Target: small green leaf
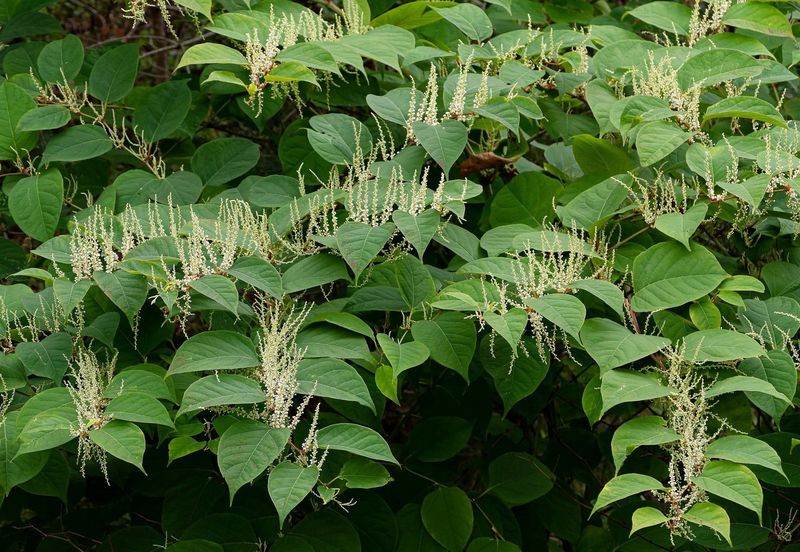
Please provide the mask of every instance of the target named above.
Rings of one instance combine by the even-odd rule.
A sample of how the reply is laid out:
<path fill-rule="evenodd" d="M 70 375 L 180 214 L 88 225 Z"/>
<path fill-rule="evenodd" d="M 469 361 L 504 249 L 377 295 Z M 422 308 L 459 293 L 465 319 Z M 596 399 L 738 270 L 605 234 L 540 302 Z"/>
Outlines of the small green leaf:
<path fill-rule="evenodd" d="M 297 371 L 297 393 L 355 402 L 364 406 L 375 412 L 375 407 L 366 384 L 356 369 L 340 359 L 334 358 L 323 358 L 321 359 L 307 359 L 300 362 Z"/>
<path fill-rule="evenodd" d="M 198 279 L 191 282 L 191 288 L 198 293 L 208 298 L 217 303 L 235 315 L 237 314 L 239 299 L 239 295 L 235 285 L 231 280 L 223 276 L 211 274 L 212 275 L 205 275 Z"/>
<path fill-rule="evenodd" d="M 742 464 L 758 465 L 777 472 L 786 478 L 779 455 L 770 445 L 758 439 L 745 435 L 732 435 L 719 438 L 711 442 L 706 450 L 706 457 L 720 459 Z"/>
<path fill-rule="evenodd" d="M 600 492 L 596 500 L 590 516 L 599 510 L 612 503 L 634 495 L 637 495 L 647 491 L 661 490 L 663 486 L 659 481 L 650 476 L 633 473 L 616 476 L 607 483 Z"/>
<path fill-rule="evenodd" d="M 566 294 L 547 294 L 540 297 L 527 299 L 524 303 L 537 313 L 563 330 L 580 341 L 580 331 L 585 319 L 586 309 L 582 302 L 574 296 Z"/>
<path fill-rule="evenodd" d="M 184 52 L 182 57 L 175 70 L 188 65 L 207 64 L 226 64 L 244 66 L 248 64 L 247 60 L 239 51 L 224 45 L 209 42 L 200 44 L 192 46 Z"/>
<path fill-rule="evenodd" d="M 691 207 L 684 213 L 676 212 L 663 214 L 657 217 L 654 224 L 655 228 L 670 237 L 678 241 L 684 245 L 687 250 L 691 251 L 689 240 L 704 220 L 708 209 L 707 205 L 703 203 L 697 203 Z"/>
<path fill-rule="evenodd" d="M 660 511 L 652 507 L 639 507 L 632 515 L 630 536 L 639 530 L 659 525 L 668 521 L 668 518 Z"/>
<path fill-rule="evenodd" d="M 749 336 L 732 330 L 715 329 L 694 332 L 685 337 L 683 342 L 684 350 L 683 355 L 692 362 L 721 362 L 761 356 L 767 353 L 756 340 Z"/>
<path fill-rule="evenodd" d="M 411 330 L 415 341 L 421 342 L 429 349 L 432 359 L 442 365 L 455 371 L 468 382 L 469 365 L 474 354 L 477 342 L 477 333 L 473 322 L 463 317 L 460 313 L 446 312 L 431 320 L 421 320 L 413 323 Z"/>
<path fill-rule="evenodd" d="M 170 427 L 174 427 L 172 420 L 164 405 L 155 398 L 144 393 L 125 389 L 123 394 L 113 399 L 105 408 L 105 413 L 114 419 L 140 423 L 150 423 Z"/>
<path fill-rule="evenodd" d="M 394 224 L 388 223 L 376 227 L 364 223 L 354 222 L 347 222 L 339 227 L 336 232 L 336 240 L 337 246 L 342 256 L 353 271 L 356 279 L 381 251 L 394 232 L 395 228 Z"/>
<path fill-rule="evenodd" d="M 612 457 L 615 467 L 615 473 L 618 473 L 628 455 L 640 446 L 662 445 L 677 440 L 681 437 L 672 429 L 665 427 L 666 421 L 658 416 L 640 416 L 627 421 L 616 429 L 613 434 L 611 444 Z"/>
<path fill-rule="evenodd" d="M 131 326 L 133 327 L 137 316 L 147 297 L 148 286 L 144 277 L 121 270 L 113 272 L 94 271 L 93 278 L 98 286 L 105 294 L 126 316 Z"/>
<path fill-rule="evenodd" d="M 749 97 L 741 96 L 743 97 L 736 97 L 726 98 L 710 106 L 706 111 L 703 117 L 703 121 L 724 118 L 744 118 L 764 122 L 781 127 L 786 127 L 786 123 L 783 117 L 778 110 L 774 106 L 759 98 Z"/>

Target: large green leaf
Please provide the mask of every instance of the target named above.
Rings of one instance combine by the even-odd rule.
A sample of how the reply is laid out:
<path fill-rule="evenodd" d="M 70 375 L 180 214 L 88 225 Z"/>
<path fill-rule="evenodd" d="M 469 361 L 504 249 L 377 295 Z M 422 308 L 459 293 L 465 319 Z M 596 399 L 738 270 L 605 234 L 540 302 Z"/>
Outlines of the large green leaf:
<path fill-rule="evenodd" d="M 364 223 L 354 222 L 348 222 L 339 227 L 336 232 L 336 243 L 342 256 L 353 271 L 356 279 L 380 252 L 395 230 L 394 224 L 390 223 L 379 226 L 372 226 Z"/>
<path fill-rule="evenodd" d="M 467 143 L 467 130 L 462 122 L 451 120 L 446 120 L 441 123 L 434 125 L 422 122 L 415 122 L 412 126 L 417 141 L 439 165 L 447 176 L 453 165 L 461 155 Z"/>
<path fill-rule="evenodd" d="M 677 392 L 674 389 L 664 384 L 656 374 L 635 372 L 623 370 L 610 370 L 601 377 L 601 384 L 600 391 L 602 399 L 602 413 L 606 412 L 615 406 L 623 403 L 661 398 Z"/>
<path fill-rule="evenodd" d="M 664 419 L 658 416 L 640 416 L 632 419 L 619 426 L 614 432 L 611 443 L 611 451 L 616 473 L 618 473 L 625 459 L 637 448 L 641 446 L 660 445 L 675 441 L 681 437 L 675 431 L 667 427 Z"/>
<path fill-rule="evenodd" d="M 397 463 L 386 441 L 375 431 L 366 427 L 350 423 L 338 423 L 320 429 L 317 434 L 317 441 L 320 447 L 349 452 L 363 457 L 386 462 Z"/>
<path fill-rule="evenodd" d="M 424 526 L 435 540 L 451 552 L 458 552 L 464 550 L 472 532 L 473 522 L 472 504 L 466 494 L 457 487 L 439 487 L 424 497 L 421 507 L 421 515 Z"/>
<path fill-rule="evenodd" d="M 61 215 L 64 199 L 64 188 L 61 173 L 56 169 L 50 169 L 42 173 L 24 178 L 18 181 L 10 191 L 8 199 L 8 207 L 14 220 L 25 233 L 40 241 L 45 241 L 53 236 Z"/>
<path fill-rule="evenodd" d="M 366 384 L 356 369 L 345 362 L 336 358 L 324 358 L 320 359 L 304 359 L 297 368 L 297 392 L 304 394 L 355 402 L 364 406 L 375 412 L 375 407 Z"/>
<path fill-rule="evenodd" d="M 141 276 L 129 273 L 122 270 L 112 272 L 94 271 L 93 278 L 98 286 L 126 316 L 132 327 L 136 318 L 147 297 L 148 287 L 146 280 Z"/>
<path fill-rule="evenodd" d="M 219 330 L 199 333 L 191 337 L 179 347 L 170 365 L 169 370 L 170 375 L 188 372 L 227 370 L 256 367 L 260 362 L 253 343 L 248 337 L 236 332 Z"/>
<path fill-rule="evenodd" d="M 781 459 L 777 452 L 767 443 L 756 438 L 745 435 L 731 435 L 716 439 L 710 443 L 706 450 L 706 457 L 724 460 L 742 464 L 758 465 L 777 472 L 785 477 L 781 463 Z"/>
<path fill-rule="evenodd" d="M 468 381 L 468 375 L 469 365 L 474 355 L 477 342 L 477 336 L 474 324 L 471 320 L 466 319 L 459 313 L 446 312 L 440 315 L 436 319 L 418 321 L 413 324 L 411 329 L 414 340 L 426 345 L 431 354 L 431 358 L 438 363 L 455 371 Z"/>
<path fill-rule="evenodd" d="M 690 251 L 677 242 L 664 242 L 651 247 L 636 257 L 633 266 L 633 284 L 635 293 L 630 304 L 636 312 L 656 311 L 679 306 L 698 299 L 713 291 L 728 275 L 711 252 L 697 244 L 691 244 Z"/>
<path fill-rule="evenodd" d="M 236 492 L 244 485 L 252 482 L 268 468 L 279 456 L 287 444 L 290 436 L 290 430 L 285 428 L 273 428 L 261 422 L 250 420 L 242 420 L 234 424 L 225 431 L 220 439 L 217 454 L 220 471 L 230 489 L 230 502 L 232 503 Z"/>
<path fill-rule="evenodd" d="M 144 472 L 142 463 L 146 445 L 144 435 L 139 427 L 132 423 L 124 421 L 112 421 L 99 428 L 89 432 L 89 439 L 95 444 L 111 455 L 135 466 Z"/>
<path fill-rule="evenodd" d="M 37 135 L 32 132 L 18 130 L 18 124 L 25 113 L 36 108 L 36 104 L 23 88 L 5 79 L 0 85 L 0 160 L 13 160 L 25 158 L 28 152 L 36 145 Z"/>
<path fill-rule="evenodd" d="M 724 498 L 755 512 L 760 522 L 762 514 L 763 492 L 758 480 L 751 470 L 745 466 L 727 461 L 711 461 L 706 464 L 701 474 L 694 477 L 693 481 L 697 486 L 711 494 Z"/>
<path fill-rule="evenodd" d="M 112 49 L 101 56 L 93 65 L 88 82 L 88 92 L 103 103 L 115 102 L 126 96 L 132 89 L 137 75 L 139 64 L 139 55 L 138 46 L 134 44 L 123 44 Z"/>
<path fill-rule="evenodd" d="M 668 339 L 655 336 L 636 334 L 619 324 L 607 319 L 597 318 L 585 320 L 580 333 L 581 341 L 589 354 L 603 369 L 615 368 L 627 364 L 654 353 L 670 344 Z"/>
<path fill-rule="evenodd" d="M 219 374 L 204 377 L 193 382 L 184 393 L 178 415 L 192 412 L 210 407 L 260 403 L 268 399 L 259 383 L 250 378 L 233 374 Z"/>
<path fill-rule="evenodd" d="M 271 499 L 278 513 L 279 522 L 281 527 L 289 514 L 308 494 L 316 483 L 319 476 L 318 466 L 303 466 L 289 462 L 283 462 L 271 470 L 268 481 L 268 491 Z"/>

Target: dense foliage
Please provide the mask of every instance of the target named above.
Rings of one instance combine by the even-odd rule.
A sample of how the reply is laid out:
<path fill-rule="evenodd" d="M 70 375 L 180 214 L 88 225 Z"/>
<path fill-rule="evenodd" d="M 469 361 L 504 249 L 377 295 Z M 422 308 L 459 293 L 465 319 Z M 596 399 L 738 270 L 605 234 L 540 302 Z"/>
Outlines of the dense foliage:
<path fill-rule="evenodd" d="M 231 0 L 0 0 L 0 158 L 3 172 L 0 255 L 0 548 L 7 550 L 374 552 L 605 550 L 795 550 L 800 520 L 800 417 L 795 407 L 800 319 L 800 131 L 794 3 L 549 1 Z"/>

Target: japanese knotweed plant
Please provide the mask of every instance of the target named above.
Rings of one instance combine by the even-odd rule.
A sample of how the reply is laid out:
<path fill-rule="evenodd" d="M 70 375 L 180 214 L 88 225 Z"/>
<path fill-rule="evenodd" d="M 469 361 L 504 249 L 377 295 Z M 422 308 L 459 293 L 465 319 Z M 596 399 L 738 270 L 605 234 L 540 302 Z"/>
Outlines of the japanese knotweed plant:
<path fill-rule="evenodd" d="M 707 1 L 608 2 L 503 0 L 445 2 L 236 0 L 0 1 L 0 253 L 0 543 L 8 550 L 208 550 L 345 552 L 603 550 L 790 550 L 798 534 L 800 426 L 796 403 L 800 301 L 800 198 L 796 11 L 790 3 Z"/>

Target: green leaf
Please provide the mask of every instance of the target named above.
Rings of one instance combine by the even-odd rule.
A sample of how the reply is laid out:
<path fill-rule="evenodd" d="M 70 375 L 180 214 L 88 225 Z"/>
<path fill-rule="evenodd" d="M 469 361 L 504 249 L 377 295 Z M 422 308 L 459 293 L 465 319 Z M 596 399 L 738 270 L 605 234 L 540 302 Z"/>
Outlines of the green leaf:
<path fill-rule="evenodd" d="M 102 155 L 111 150 L 113 146 L 107 134 L 101 127 L 90 125 L 78 125 L 67 129 L 56 136 L 48 142 L 43 154 L 43 160 L 46 164 L 54 162 L 75 162 L 94 158 Z"/>
<path fill-rule="evenodd" d="M 483 314 L 485 320 L 493 330 L 503 338 L 512 348 L 515 352 L 528 322 L 528 315 L 523 309 L 515 307 L 502 314 L 500 314 L 488 311 Z"/>
<path fill-rule="evenodd" d="M 456 487 L 439 487 L 424 497 L 421 507 L 421 515 L 423 524 L 433 538 L 450 552 L 459 552 L 464 550 L 471 535 L 474 521 L 471 503 L 465 492 Z"/>
<path fill-rule="evenodd" d="M 104 397 L 112 399 L 121 395 L 123 390 L 127 393 L 130 392 L 138 392 L 146 395 L 154 399 L 167 400 L 175 402 L 174 396 L 167 386 L 165 381 L 161 375 L 164 371 L 159 367 L 159 373 L 133 367 L 134 368 L 124 370 L 113 377 L 103 394 Z M 151 365 L 138 365 L 144 367 L 153 366 Z"/>
<path fill-rule="evenodd" d="M 763 492 L 757 478 L 750 469 L 743 465 L 725 461 L 709 461 L 705 466 L 702 473 L 694 478 L 693 482 L 699 487 L 709 493 L 733 502 L 756 513 L 760 523 L 762 515 Z"/>
<path fill-rule="evenodd" d="M 93 278 L 98 286 L 105 294 L 126 316 L 131 326 L 133 327 L 137 316 L 147 297 L 148 287 L 146 280 L 141 276 L 119 270 L 114 272 L 94 271 Z"/>
<path fill-rule="evenodd" d="M 185 81 L 168 81 L 148 90 L 135 110 L 133 117 L 133 124 L 146 140 L 153 142 L 169 137 L 180 127 L 189 112 L 192 102 L 191 92 Z"/>
<path fill-rule="evenodd" d="M 622 175 L 618 177 L 612 177 L 602 181 L 583 191 L 576 196 L 565 206 L 558 206 L 556 210 L 559 218 L 564 225 L 572 227 L 573 226 L 588 230 L 612 215 L 617 211 L 628 196 L 628 191 L 621 183 L 628 183 L 630 177 Z"/>
<path fill-rule="evenodd" d="M 636 312 L 656 311 L 675 307 L 698 299 L 713 291 L 728 276 L 712 253 L 700 245 L 692 243 L 689 253 L 681 244 L 673 242 L 663 242 L 653 246 L 637 256 L 633 264 L 633 284 L 635 293 L 630 304 Z"/>
<path fill-rule="evenodd" d="M 395 378 L 405 371 L 422 364 L 429 358 L 430 352 L 427 346 L 420 342 L 415 341 L 403 343 L 398 343 L 391 339 L 388 335 L 382 334 L 377 334 L 377 340 L 381 350 L 386 357 L 390 364 Z"/>
<path fill-rule="evenodd" d="M 89 431 L 89 439 L 95 444 L 114 457 L 134 465 L 144 472 L 142 462 L 146 446 L 144 434 L 135 424 L 129 422 L 112 420 L 100 428 Z"/>
<path fill-rule="evenodd" d="M 265 80 L 269 82 L 307 82 L 319 86 L 316 78 L 313 72 L 304 65 L 293 61 L 287 61 L 276 66 L 266 75 Z"/>
<path fill-rule="evenodd" d="M 259 147 L 251 141 L 241 138 L 220 138 L 205 143 L 196 150 L 191 160 L 192 171 L 198 175 L 207 186 L 214 186 L 224 184 L 243 175 L 255 166 L 258 162 L 260 155 Z"/>
<path fill-rule="evenodd" d="M 665 385 L 655 373 L 644 373 L 621 370 L 611 370 L 602 375 L 600 391 L 602 399 L 603 414 L 615 406 L 623 403 L 657 399 L 675 393 L 675 389 Z"/>
<path fill-rule="evenodd" d="M 706 392 L 706 398 L 712 398 L 724 394 L 739 391 L 761 393 L 776 398 L 785 403 L 790 404 L 791 402 L 785 395 L 776 390 L 772 384 L 767 381 L 754 377 L 748 376 L 737 375 L 719 380 L 710 386 Z"/>
<path fill-rule="evenodd" d="M 548 467 L 533 456 L 522 452 L 508 452 L 497 457 L 489 464 L 489 491 L 496 496 L 505 504 L 510 507 L 526 504 L 549 493 L 553 486 L 555 477 Z"/>
<path fill-rule="evenodd" d="M 502 97 L 494 97 L 480 107 L 475 108 L 476 113 L 486 118 L 497 122 L 509 129 L 513 133 L 518 134 L 520 123 L 520 112 L 515 103 Z"/>
<path fill-rule="evenodd" d="M 308 140 L 313 149 L 324 159 L 332 164 L 353 164 L 357 151 L 368 156 L 372 146 L 372 135 L 366 126 L 355 118 L 344 114 L 332 113 L 323 115 L 316 115 L 309 120 Z"/>
<path fill-rule="evenodd" d="M 321 428 L 317 434 L 317 441 L 321 449 L 327 447 L 333 450 L 342 450 L 356 455 L 375 460 L 388 462 L 396 464 L 398 463 L 385 440 L 375 431 L 366 427 L 350 423 L 338 423 Z"/>
<path fill-rule="evenodd" d="M 476 5 L 464 3 L 448 7 L 433 7 L 433 9 L 443 18 L 454 25 L 472 40 L 481 41 L 491 37 L 493 30 L 491 21 L 484 11 Z"/>
<path fill-rule="evenodd" d="M 125 389 L 124 393 L 111 400 L 105 409 L 105 413 L 113 419 L 139 423 L 150 423 L 170 427 L 175 427 L 169 414 L 163 404 L 155 398 L 142 392 L 138 392 Z"/>
<path fill-rule="evenodd" d="M 791 23 L 781 11 L 769 4 L 756 2 L 741 4 L 735 4 L 730 6 L 723 17 L 722 22 L 733 27 L 752 31 L 773 36 L 793 37 Z"/>
<path fill-rule="evenodd" d="M 271 499 L 278 513 L 280 528 L 289 514 L 309 493 L 317 482 L 319 475 L 318 466 L 302 466 L 289 462 L 283 462 L 271 470 L 268 481 L 268 491 Z"/>
<path fill-rule="evenodd" d="M 388 471 L 383 465 L 368 459 L 358 457 L 354 457 L 347 460 L 342 467 L 338 477 L 346 482 L 347 487 L 353 489 L 368 489 L 381 487 L 388 483 L 392 479 Z"/>
<path fill-rule="evenodd" d="M 688 60 L 677 70 L 677 82 L 685 91 L 694 85 L 705 87 L 713 86 L 723 82 L 740 78 L 757 77 L 762 71 L 762 66 L 756 59 L 739 51 L 720 48 L 701 52 Z"/>
<path fill-rule="evenodd" d="M 691 333 L 683 339 L 684 355 L 688 360 L 696 362 L 721 362 L 761 356 L 767 353 L 762 346 L 750 336 L 732 330 L 716 329 L 710 329 Z"/>
<path fill-rule="evenodd" d="M 591 294 L 602 301 L 618 314 L 620 318 L 623 318 L 624 295 L 621 289 L 612 283 L 604 280 L 584 279 L 570 283 L 570 287 L 576 290 L 581 290 Z"/>
<path fill-rule="evenodd" d="M 221 44 L 207 42 L 189 47 L 183 54 L 180 61 L 176 67 L 176 70 L 188 65 L 207 64 L 225 64 L 242 66 L 246 66 L 248 63 L 247 59 L 237 50 Z"/>
<path fill-rule="evenodd" d="M 37 137 L 35 133 L 18 130 L 18 126 L 24 114 L 36 108 L 36 103 L 21 87 L 5 79 L 0 85 L 0 160 L 15 160 L 19 157 L 24 158 L 29 151 L 37 144 Z"/>
<path fill-rule="evenodd" d="M 774 349 L 783 349 L 786 340 L 793 337 L 800 329 L 800 304 L 794 299 L 790 297 L 777 296 L 762 300 L 756 299 L 743 301 L 743 306 L 736 311 L 740 321 L 738 325 L 739 330 L 744 333 L 756 333 L 769 346 Z"/>
<path fill-rule="evenodd" d="M 8 193 L 8 206 L 15 223 L 27 234 L 40 241 L 45 241 L 52 237 L 58 225 L 64 201 L 64 188 L 61 173 L 56 169 L 49 169 L 39 174 L 26 177 L 18 181 Z"/>
<path fill-rule="evenodd" d="M 139 60 L 139 53 L 138 46 L 134 44 L 123 44 L 112 49 L 101 56 L 93 65 L 88 82 L 88 93 L 104 103 L 115 102 L 125 97 L 132 89 L 138 72 Z"/>
<path fill-rule="evenodd" d="M 355 368 L 338 358 L 325 358 L 321 359 L 307 359 L 300 362 L 297 371 L 297 393 L 335 399 L 355 402 L 369 408 L 372 412 L 376 412 L 375 407 L 366 384 Z"/>
<path fill-rule="evenodd" d="M 303 258 L 289 267 L 282 275 L 284 293 L 293 293 L 325 285 L 338 280 L 349 280 L 349 275 L 345 264 L 340 257 L 323 253 Z"/>
<path fill-rule="evenodd" d="M 446 120 L 439 124 L 433 125 L 422 122 L 414 122 L 412 128 L 417 141 L 443 170 L 445 175 L 449 174 L 451 168 L 461 155 L 467 145 L 467 130 L 463 123 L 453 120 Z"/>
<path fill-rule="evenodd" d="M 780 456 L 770 445 L 763 441 L 747 435 L 731 435 L 716 439 L 709 444 L 706 450 L 706 457 L 744 464 L 757 465 L 775 471 L 785 477 Z"/>
<path fill-rule="evenodd" d="M 586 309 L 582 302 L 574 296 L 566 294 L 547 294 L 540 297 L 526 299 L 525 304 L 530 307 L 537 313 L 563 330 L 580 341 L 580 331 L 585 319 Z"/>
<path fill-rule="evenodd" d="M 211 407 L 244 404 L 253 404 L 263 402 L 268 399 L 259 383 L 249 378 L 240 375 L 222 374 L 206 376 L 194 382 L 185 390 L 177 416 Z"/>
<path fill-rule="evenodd" d="M 259 257 L 246 257 L 239 257 L 227 271 L 228 274 L 248 284 L 261 291 L 265 292 L 274 298 L 279 299 L 283 297 L 282 280 L 280 274 L 274 266 Z"/>
<path fill-rule="evenodd" d="M 493 379 L 495 387 L 503 402 L 505 416 L 516 403 L 532 394 L 539 386 L 547 374 L 549 366 L 549 355 L 542 358 L 535 343 L 529 337 L 523 337 L 522 341 L 528 354 L 517 354 L 516 358 L 512 358 L 513 352 L 510 346 L 503 342 L 496 342 L 493 346 L 488 336 L 481 341 L 479 355 L 484 368 Z"/>
<path fill-rule="evenodd" d="M 698 228 L 703 222 L 707 213 L 708 208 L 706 204 L 702 203 L 697 203 L 691 207 L 684 213 L 676 212 L 659 215 L 655 220 L 654 227 L 661 232 L 683 244 L 687 250 L 691 251 L 690 239 Z"/>
<path fill-rule="evenodd" d="M 781 127 L 786 127 L 786 122 L 778 110 L 772 105 L 761 99 L 752 97 L 741 96 L 722 99 L 708 108 L 703 117 L 703 121 L 724 118 L 744 118 L 764 122 Z"/>
<path fill-rule="evenodd" d="M 717 306 L 705 297 L 690 306 L 690 317 L 694 325 L 701 330 L 710 330 L 719 329 L 722 321 L 721 314 Z"/>
<path fill-rule="evenodd" d="M 191 282 L 191 289 L 217 303 L 235 315 L 237 314 L 239 301 L 239 293 L 234 283 L 229 279 L 220 275 L 211 274 L 205 275 L 198 279 Z"/>
<path fill-rule="evenodd" d="M 660 511 L 652 507 L 641 507 L 634 511 L 632 515 L 630 536 L 639 530 L 659 525 L 668 521 L 668 518 Z"/>
<path fill-rule="evenodd" d="M 0 426 L 0 490 L 3 496 L 8 496 L 13 487 L 20 485 L 31 479 L 41 471 L 47 461 L 48 453 L 44 452 L 36 452 L 29 454 L 18 455 L 20 447 L 18 435 L 22 429 L 18 424 L 19 412 L 10 412 L 4 416 L 3 422 Z"/>
<path fill-rule="evenodd" d="M 556 195 L 562 188 L 559 182 L 542 174 L 533 172 L 527 172 L 516 176 L 495 195 L 490 207 L 490 223 L 492 227 L 501 226 L 505 224 L 525 224 L 532 227 L 541 227 L 545 220 L 552 221 L 555 214 L 553 210 L 553 201 Z"/>
<path fill-rule="evenodd" d="M 689 7 L 680 3 L 665 1 L 656 1 L 646 3 L 632 10 L 626 14 L 637 18 L 644 22 L 667 32 L 683 36 L 688 35 L 692 11 Z"/>
<path fill-rule="evenodd" d="M 248 337 L 237 332 L 221 330 L 198 333 L 191 337 L 178 348 L 169 368 L 169 375 L 191 372 L 227 370 L 233 370 L 258 366 L 260 361 L 252 341 Z"/>
<path fill-rule="evenodd" d="M 445 367 L 455 371 L 467 381 L 469 368 L 477 342 L 477 335 L 474 324 L 471 320 L 465 319 L 460 313 L 446 312 L 431 320 L 421 320 L 413 323 L 411 330 L 414 340 L 422 343 L 430 350 L 432 359 Z"/>
<path fill-rule="evenodd" d="M 212 0 L 173 0 L 174 3 L 181 6 L 202 14 L 206 16 L 209 20 L 212 19 L 211 13 L 212 5 Z"/>
<path fill-rule="evenodd" d="M 336 240 L 337 246 L 342 256 L 353 271 L 357 280 L 359 276 L 381 251 L 386 243 L 391 237 L 395 230 L 394 224 L 388 223 L 376 227 L 364 223 L 354 222 L 347 222 L 339 227 L 336 232 Z"/>
<path fill-rule="evenodd" d="M 613 434 L 611 444 L 611 452 L 615 467 L 615 473 L 618 473 L 628 455 L 640 446 L 662 445 L 677 440 L 681 437 L 672 429 L 665 427 L 666 421 L 658 416 L 640 416 L 627 421 L 616 429 Z"/>
<path fill-rule="evenodd" d="M 625 365 L 654 353 L 669 345 L 670 341 L 665 338 L 655 336 L 635 334 L 623 326 L 607 319 L 593 318 L 585 321 L 580 332 L 581 342 L 591 357 L 604 369 L 610 369 Z"/>
<path fill-rule="evenodd" d="M 624 174 L 633 169 L 635 165 L 623 149 L 605 140 L 585 134 L 580 134 L 572 138 L 573 155 L 578 164 L 585 175 L 594 174 L 600 174 L 608 176 Z"/>
<path fill-rule="evenodd" d="M 65 331 L 52 334 L 37 342 L 23 342 L 18 344 L 16 348 L 17 355 L 29 374 L 48 378 L 55 382 L 61 382 L 68 368 L 68 359 L 72 358 L 73 346 L 72 338 Z"/>
<path fill-rule="evenodd" d="M 431 240 L 438 230 L 440 222 L 440 214 L 434 209 L 428 209 L 415 215 L 410 214 L 404 211 L 395 210 L 392 216 L 392 220 L 408 242 L 416 249 L 418 257 L 422 258 Z"/>
<path fill-rule="evenodd" d="M 764 356 L 746 359 L 737 366 L 738 370 L 744 375 L 761 379 L 771 384 L 775 390 L 785 396 L 791 401 L 795 396 L 797 381 L 797 372 L 793 361 L 787 352 L 779 350 L 771 350 Z M 747 391 L 746 396 L 753 404 L 777 421 L 790 405 L 782 399 L 777 399 L 768 394 Z"/>
<path fill-rule="evenodd" d="M 732 543 L 730 533 L 730 518 L 724 508 L 715 504 L 708 502 L 702 502 L 694 505 L 688 510 L 683 513 L 683 519 L 691 523 L 710 528 L 722 536 L 730 546 Z"/>
<path fill-rule="evenodd" d="M 65 107 L 58 105 L 50 105 L 35 108 L 28 111 L 20 118 L 17 124 L 17 130 L 24 132 L 33 132 L 43 130 L 49 130 L 61 128 L 67 124 L 71 118 L 71 114 Z"/>
<path fill-rule="evenodd" d="M 653 121 L 641 125 L 636 136 L 636 147 L 641 165 L 646 166 L 652 165 L 662 160 L 691 138 L 691 133 L 685 131 L 672 121 Z"/>
<path fill-rule="evenodd" d="M 41 51 L 37 60 L 39 74 L 47 83 L 60 83 L 71 81 L 78 75 L 84 60 L 84 49 L 81 41 L 77 36 L 68 35 L 63 39 L 48 43 Z"/>
<path fill-rule="evenodd" d="M 291 431 L 287 428 L 273 428 L 261 422 L 250 420 L 243 420 L 237 422 L 225 431 L 220 439 L 217 455 L 221 474 L 227 483 L 230 490 L 230 501 L 231 505 L 237 491 L 246 484 L 251 483 L 269 467 L 280 455 L 288 443 Z"/>
<path fill-rule="evenodd" d="M 599 510 L 612 503 L 634 495 L 649 491 L 660 490 L 664 487 L 660 482 L 652 477 L 645 475 L 632 473 L 615 476 L 607 483 L 600 492 L 596 500 L 590 516 Z"/>

